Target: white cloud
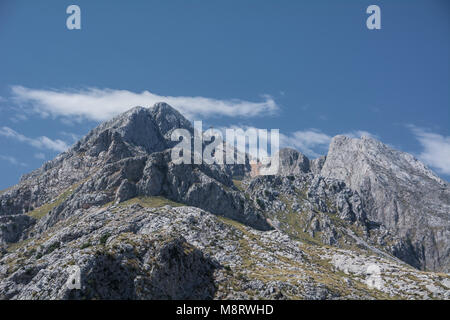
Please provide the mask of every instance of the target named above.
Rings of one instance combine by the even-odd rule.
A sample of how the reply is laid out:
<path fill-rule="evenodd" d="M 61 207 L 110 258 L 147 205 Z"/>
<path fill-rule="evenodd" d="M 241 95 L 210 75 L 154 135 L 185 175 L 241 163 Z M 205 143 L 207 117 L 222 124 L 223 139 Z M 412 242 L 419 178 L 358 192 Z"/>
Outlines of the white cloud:
<path fill-rule="evenodd" d="M 291 147 L 296 149 L 300 151 L 306 155 L 310 157 L 318 157 L 322 155 L 327 153 L 330 142 L 333 137 L 317 129 L 311 129 L 296 131 L 288 135 L 280 134 L 280 144 L 286 147 Z M 356 130 L 342 134 L 351 138 L 360 138 L 364 136 L 376 139 L 379 139 L 377 135 L 371 134 L 370 132 L 362 130 Z"/>
<path fill-rule="evenodd" d="M 324 155 L 328 152 L 329 145 L 333 137 L 329 135 L 319 130 L 320 129 L 310 128 L 312 129 L 301 130 L 286 134 L 280 133 L 280 139 L 279 144 L 281 148 L 289 147 L 297 150 L 309 157 L 315 158 Z M 352 138 L 360 138 L 365 136 L 378 139 L 378 136 L 362 130 L 356 130 L 343 134 Z M 249 129 L 261 130 L 257 128 L 249 126 L 245 126 L 239 127 L 234 125 L 226 128 L 222 127 L 216 128 L 224 134 L 226 129 L 241 129 L 245 131 Z M 270 152 L 270 140 L 267 146 Z M 270 129 L 266 130 L 270 133 Z M 242 152 L 245 150 L 238 150 Z M 246 146 L 248 149 L 248 144 Z"/>
<path fill-rule="evenodd" d="M 25 121 L 29 119 L 28 118 L 24 113 L 17 113 L 9 119 L 11 120 L 11 121 L 15 123 L 17 123 L 21 121 Z"/>
<path fill-rule="evenodd" d="M 215 116 L 248 117 L 273 113 L 280 108 L 271 97 L 266 95 L 261 102 L 253 102 L 235 99 L 229 100 L 222 100 L 202 97 L 168 96 L 162 96 L 146 91 L 139 93 L 123 90 L 89 88 L 84 90 L 70 90 L 66 91 L 54 90 L 42 90 L 26 88 L 21 86 L 12 86 L 13 99 L 19 104 L 32 106 L 33 110 L 44 116 L 56 116 L 69 117 L 73 119 L 88 119 L 98 121 L 104 121 L 135 106 L 151 106 L 158 102 L 165 102 L 172 106 L 189 118 L 197 116 L 202 118 Z"/>
<path fill-rule="evenodd" d="M 434 168 L 440 173 L 450 175 L 450 136 L 445 136 L 420 128 L 411 125 L 410 128 L 422 146 L 423 150 L 418 156 L 419 159 L 429 166 Z"/>
<path fill-rule="evenodd" d="M 300 151 L 306 155 L 313 157 L 317 157 L 325 153 L 328 147 L 332 137 L 316 129 L 307 129 L 309 130 L 297 131 L 292 133 L 288 135 L 280 134 L 280 145 L 286 147 L 291 147 Z"/>
<path fill-rule="evenodd" d="M 302 131 L 298 131 L 288 134 L 284 134 L 280 132 L 279 137 L 280 138 L 279 145 L 280 148 L 290 147 L 299 151 L 310 157 L 316 157 L 326 153 L 332 137 L 316 129 L 310 129 Z M 226 128 L 222 127 L 216 129 L 221 131 L 225 138 L 225 129 L 241 129 L 245 131 L 248 130 L 262 130 L 259 128 L 248 126 L 239 127 L 234 125 Z M 259 141 L 268 144 L 267 151 L 270 152 L 270 141 Z M 241 152 L 249 152 L 247 142 L 246 146 L 247 150 L 238 150 Z M 270 140 L 270 129 L 267 129 L 268 137 Z"/>
<path fill-rule="evenodd" d="M 20 162 L 14 157 L 10 156 L 0 155 L 0 160 L 6 161 L 12 164 L 12 165 L 19 166 L 27 166 L 27 164 Z"/>
<path fill-rule="evenodd" d="M 61 131 L 60 134 L 64 136 L 69 138 L 70 139 L 74 142 L 78 141 L 81 137 L 80 135 L 74 133 L 63 131 Z"/>
<path fill-rule="evenodd" d="M 270 150 L 270 130 L 266 130 L 268 135 L 267 140 L 262 140 L 260 135 L 258 139 L 260 145 L 265 144 L 268 150 L 263 154 L 258 155 L 258 151 L 259 150 L 250 149 L 248 135 L 246 138 L 245 145 L 244 147 L 235 141 L 234 147 L 236 147 L 238 152 L 243 153 L 248 153 L 251 157 L 255 158 L 260 157 L 267 157 Z M 238 130 L 242 130 L 244 134 L 252 134 L 253 129 L 257 134 L 259 129 L 255 127 L 247 126 L 240 126 L 232 125 L 228 127 L 219 127 L 214 129 L 219 131 L 222 135 L 222 139 L 227 142 L 225 152 L 233 152 L 228 148 L 234 143 L 227 141 L 226 130 L 229 129 L 235 130 L 235 134 L 238 135 L 240 134 Z M 260 149 L 259 151 L 262 153 L 263 149 Z"/>
<path fill-rule="evenodd" d="M 16 140 L 20 142 L 26 143 L 36 148 L 43 149 L 47 149 L 55 151 L 62 152 L 68 149 L 69 147 L 64 141 L 57 139 L 53 140 L 45 136 L 43 136 L 36 138 L 30 138 L 23 135 L 8 127 L 0 127 L 0 135 Z"/>
<path fill-rule="evenodd" d="M 37 153 L 35 153 L 34 156 L 36 159 L 43 160 L 45 159 L 45 154 L 41 152 Z"/>

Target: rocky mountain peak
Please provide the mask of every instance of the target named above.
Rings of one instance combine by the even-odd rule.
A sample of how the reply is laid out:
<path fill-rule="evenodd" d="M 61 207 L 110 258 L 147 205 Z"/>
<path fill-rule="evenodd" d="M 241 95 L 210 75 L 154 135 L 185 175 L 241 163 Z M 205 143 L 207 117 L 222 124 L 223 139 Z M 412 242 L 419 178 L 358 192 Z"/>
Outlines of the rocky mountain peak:
<path fill-rule="evenodd" d="M 135 107 L 98 126 L 92 130 L 69 150 L 27 176 L 16 186 L 0 197 L 0 215 L 21 214 L 33 215 L 34 208 L 38 208 L 70 190 L 70 199 L 64 199 L 63 205 L 54 208 L 38 221 L 40 232 L 67 218 L 76 210 L 113 203 L 120 203 L 136 197 L 149 197 L 162 196 L 173 201 L 196 206 L 217 214 L 235 219 L 261 229 L 271 228 L 258 211 L 233 185 L 231 173 L 240 171 L 233 168 L 215 165 L 174 164 L 171 158 L 171 148 L 179 142 L 171 140 L 171 133 L 178 128 L 194 131 L 190 122 L 177 111 L 165 103 L 157 103 L 152 108 Z"/>
<path fill-rule="evenodd" d="M 123 152 L 123 149 L 128 149 L 124 156 L 143 154 L 148 154 L 166 149 L 171 147 L 175 144 L 170 139 L 171 132 L 178 128 L 188 129 L 192 132 L 192 127 L 189 121 L 176 110 L 165 103 L 157 103 L 153 107 L 149 108 L 138 106 L 131 109 L 102 124 L 93 130 L 75 146 L 75 151 L 87 151 L 92 155 L 97 155 L 103 151 L 107 151 L 114 142 L 115 152 Z M 125 145 L 126 147 L 117 150 L 117 145 Z"/>
<path fill-rule="evenodd" d="M 350 138 L 343 136 L 337 136 L 332 139 L 326 159 L 321 171 L 321 176 L 342 180 L 352 189 L 357 191 L 363 198 L 363 206 L 370 219 L 385 226 L 393 232 L 403 238 L 404 242 L 397 249 L 396 255 L 413 266 L 424 269 L 443 269 L 448 270 L 450 263 L 449 259 L 450 249 L 449 241 L 450 237 L 450 191 L 448 185 L 421 162 L 411 155 L 407 153 L 395 150 L 375 139 L 368 137 L 357 139 Z"/>
<path fill-rule="evenodd" d="M 364 136 L 359 139 L 350 137 L 339 135 L 333 138 L 330 144 L 329 151 L 327 156 L 328 160 L 324 165 L 323 174 L 328 175 L 332 172 L 336 174 L 336 167 L 345 162 L 345 167 L 354 165 L 357 166 L 364 165 L 363 170 L 358 170 L 363 174 L 370 168 L 378 167 L 388 171 L 399 179 L 406 180 L 409 182 L 416 180 L 422 181 L 424 179 L 429 180 L 430 183 L 436 183 L 444 187 L 448 184 L 440 178 L 415 157 L 408 153 L 396 150 L 371 137 Z M 352 163 L 349 158 L 357 161 Z M 328 167 L 334 167 L 332 171 Z M 341 177 L 346 174 L 340 173 Z"/>
<path fill-rule="evenodd" d="M 150 111 L 154 120 L 160 131 L 166 140 L 170 140 L 170 136 L 173 130 L 180 128 L 186 129 L 193 133 L 193 129 L 190 121 L 189 121 L 179 112 L 174 108 L 166 103 L 162 102 L 160 103 L 156 103 Z"/>

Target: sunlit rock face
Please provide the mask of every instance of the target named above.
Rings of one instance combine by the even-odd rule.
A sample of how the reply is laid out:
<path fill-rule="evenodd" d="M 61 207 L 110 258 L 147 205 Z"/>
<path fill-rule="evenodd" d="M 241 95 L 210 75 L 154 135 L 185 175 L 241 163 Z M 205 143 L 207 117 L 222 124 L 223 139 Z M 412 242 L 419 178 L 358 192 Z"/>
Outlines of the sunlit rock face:
<path fill-rule="evenodd" d="M 450 271 L 450 190 L 448 184 L 437 176 L 422 163 L 409 154 L 395 150 L 372 138 L 353 139 L 343 136 L 338 136 L 332 139 L 331 145 L 321 172 L 321 176 L 334 178 L 344 181 L 349 187 L 359 193 L 363 201 L 363 207 L 370 219 L 383 225 L 404 240 L 396 250 L 396 256 L 416 267 L 421 269 Z"/>

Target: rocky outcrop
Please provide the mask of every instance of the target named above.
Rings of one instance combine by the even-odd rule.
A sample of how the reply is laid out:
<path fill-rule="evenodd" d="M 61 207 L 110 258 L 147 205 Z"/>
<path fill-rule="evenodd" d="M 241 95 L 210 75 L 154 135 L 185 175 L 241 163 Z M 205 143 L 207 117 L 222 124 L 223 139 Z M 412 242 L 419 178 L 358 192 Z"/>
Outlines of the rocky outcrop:
<path fill-rule="evenodd" d="M 6 215 L 21 214 L 32 211 L 46 203 L 51 202 L 66 190 L 79 184 L 93 175 L 106 165 L 111 164 L 126 158 L 138 157 L 161 151 L 173 146 L 177 143 L 170 140 L 170 133 L 177 128 L 193 130 L 189 122 L 176 110 L 164 103 L 158 103 L 152 108 L 136 107 L 102 124 L 90 132 L 67 151 L 59 155 L 53 160 L 47 162 L 40 168 L 23 176 L 19 184 L 6 192 L 0 195 L 0 215 Z"/>
<path fill-rule="evenodd" d="M 271 229 L 261 214 L 239 191 L 233 184 L 231 178 L 217 166 L 173 164 L 170 158 L 170 151 L 156 152 L 148 156 L 128 158 L 106 165 L 79 186 L 67 199 L 41 219 L 34 230 L 39 233 L 45 231 L 59 221 L 69 218 L 74 212 L 96 206 L 100 206 L 110 203 L 120 203 L 132 198 L 142 196 L 163 196 L 174 201 L 198 207 L 209 211 L 247 224 L 257 229 L 266 230 Z"/>
<path fill-rule="evenodd" d="M 438 177 L 419 161 L 409 154 L 394 150 L 378 141 L 371 138 L 352 139 L 344 136 L 337 136 L 332 140 L 326 160 L 321 171 L 322 176 L 342 180 L 350 187 L 361 195 L 363 207 L 370 219 L 384 226 L 403 240 L 394 251 L 397 257 L 420 269 L 450 271 L 450 190 L 448 184 Z"/>
<path fill-rule="evenodd" d="M 261 167 L 266 168 L 270 168 L 271 165 L 278 168 L 276 174 L 284 176 L 291 175 L 300 175 L 306 173 L 312 173 L 315 175 L 320 175 L 320 172 L 325 162 L 326 156 L 324 156 L 311 160 L 300 152 L 294 149 L 288 148 L 283 148 L 277 152 L 277 153 L 268 164 Z"/>
<path fill-rule="evenodd" d="M 310 160 L 304 155 L 296 150 L 289 148 L 283 148 L 274 156 L 271 165 L 278 167 L 278 175 L 296 175 L 309 172 L 310 170 Z"/>
<path fill-rule="evenodd" d="M 324 164 L 326 160 L 326 156 L 321 156 L 321 157 L 314 159 L 310 160 L 310 172 L 316 175 L 320 175 L 320 173 Z"/>
<path fill-rule="evenodd" d="M 26 235 L 25 231 L 29 228 L 35 223 L 35 219 L 29 216 L 25 215 L 8 215 L 6 216 L 0 216 L 0 244 L 4 244 L 17 242 L 22 239 Z"/>
<path fill-rule="evenodd" d="M 294 238 L 303 241 L 320 245 L 331 245 L 342 248 L 351 248 L 357 245 L 369 252 L 380 254 L 391 259 L 395 259 L 392 254 L 395 245 L 399 240 L 384 227 L 368 219 L 362 206 L 362 202 L 358 193 L 348 188 L 343 181 L 330 178 L 326 178 L 309 173 L 296 176 L 260 176 L 246 183 L 245 193 L 255 201 L 255 205 L 260 207 L 273 226 Z"/>

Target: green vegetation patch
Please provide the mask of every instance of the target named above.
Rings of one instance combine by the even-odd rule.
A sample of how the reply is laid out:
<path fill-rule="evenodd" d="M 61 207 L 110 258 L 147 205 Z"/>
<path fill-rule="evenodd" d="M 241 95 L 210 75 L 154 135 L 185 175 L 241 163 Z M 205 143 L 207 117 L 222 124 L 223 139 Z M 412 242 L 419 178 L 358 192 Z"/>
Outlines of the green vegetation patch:
<path fill-rule="evenodd" d="M 80 249 L 84 249 L 89 247 L 92 246 L 91 242 L 89 241 L 87 242 L 82 244 L 80 248 Z"/>
<path fill-rule="evenodd" d="M 47 203 L 31 211 L 26 213 L 27 215 L 32 217 L 36 219 L 40 219 L 47 215 L 51 210 L 58 206 L 62 203 L 69 198 L 69 197 L 74 191 L 78 186 L 80 184 L 76 184 L 70 187 L 56 198 L 53 202 L 49 203 Z"/>
<path fill-rule="evenodd" d="M 226 217 L 221 216 L 217 216 L 218 219 L 224 223 L 233 227 L 246 234 L 248 234 L 251 232 L 248 232 L 245 225 L 240 222 L 237 221 Z"/>
<path fill-rule="evenodd" d="M 134 204 L 138 204 L 142 206 L 142 207 L 155 208 L 162 207 L 166 205 L 173 206 L 171 207 L 175 207 L 186 206 L 183 204 L 175 202 L 163 197 L 159 196 L 154 196 L 152 197 L 136 197 L 123 202 L 118 205 L 119 206 L 123 207 L 124 206 L 128 206 Z"/>
<path fill-rule="evenodd" d="M 244 192 L 245 190 L 244 186 L 242 184 L 242 180 L 238 180 L 234 179 L 232 180 L 234 185 L 241 191 Z"/>
<path fill-rule="evenodd" d="M 303 231 L 309 227 L 302 214 L 303 213 L 298 213 L 292 210 L 292 202 L 285 197 L 280 197 L 280 201 L 282 201 L 286 206 L 286 210 L 277 213 L 276 217 L 279 221 L 281 225 L 281 229 L 294 239 L 309 243 L 309 244 L 322 245 L 322 243 L 320 240 L 320 232 L 316 232 L 314 237 Z"/>
<path fill-rule="evenodd" d="M 32 240 L 30 239 L 26 239 L 26 240 L 14 243 L 8 245 L 7 250 L 8 253 L 11 253 L 23 247 L 29 242 Z"/>
<path fill-rule="evenodd" d="M 60 248 L 60 242 L 56 242 L 52 244 L 51 244 L 46 250 L 44 254 L 44 255 L 49 254 L 56 250 Z"/>
<path fill-rule="evenodd" d="M 111 235 L 108 231 L 107 233 L 103 234 L 100 239 L 100 244 L 105 245 L 107 241 Z"/>

